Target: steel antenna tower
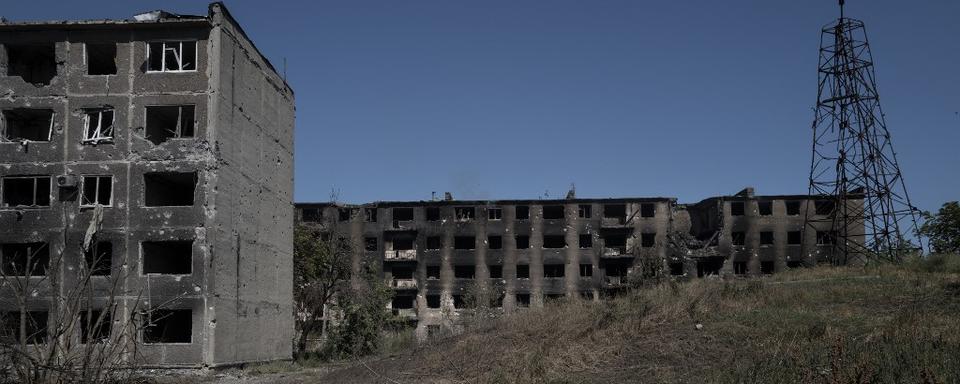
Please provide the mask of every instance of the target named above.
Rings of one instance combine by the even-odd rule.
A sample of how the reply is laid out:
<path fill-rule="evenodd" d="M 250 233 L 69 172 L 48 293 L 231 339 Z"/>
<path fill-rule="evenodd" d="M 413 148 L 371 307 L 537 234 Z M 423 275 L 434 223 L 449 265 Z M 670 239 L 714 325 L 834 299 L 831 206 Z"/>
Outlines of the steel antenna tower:
<path fill-rule="evenodd" d="M 919 211 L 911 204 L 881 108 L 875 78 L 874 65 L 863 22 L 845 17 L 843 11 L 844 1 L 840 0 L 840 18 L 822 28 L 818 72 L 818 94 L 813 125 L 813 144 L 809 183 L 809 195 L 821 195 L 824 199 L 812 210 L 806 209 L 804 230 L 818 230 L 818 244 L 834 244 L 830 261 L 841 264 L 860 261 L 900 261 L 906 253 L 922 247 L 917 229 Z M 909 243 L 912 237 L 917 244 Z"/>

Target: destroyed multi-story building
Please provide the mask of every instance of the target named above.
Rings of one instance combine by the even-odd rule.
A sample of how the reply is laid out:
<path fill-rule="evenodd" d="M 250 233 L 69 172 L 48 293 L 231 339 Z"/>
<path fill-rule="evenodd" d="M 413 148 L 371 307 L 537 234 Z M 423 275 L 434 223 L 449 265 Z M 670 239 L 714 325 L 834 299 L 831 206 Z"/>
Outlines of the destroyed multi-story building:
<path fill-rule="evenodd" d="M 106 273 L 94 274 L 94 285 L 120 270 L 129 272 L 121 283 L 126 295 L 142 294 L 140 307 L 163 306 L 164 316 L 154 316 L 145 326 L 138 351 L 143 365 L 201 367 L 290 358 L 293 329 L 292 294 L 294 92 L 257 48 L 222 3 L 211 3 L 207 15 L 195 16 L 156 11 L 140 14 L 129 20 L 0 22 L 0 246 L 5 275 L 14 270 L 24 253 L 35 252 L 43 262 L 61 254 L 65 263 L 57 270 L 39 269 L 20 277 L 55 275 L 50 284 L 67 284 L 84 258 L 80 248 L 92 220 L 98 221 L 97 249 L 106 255 Z M 50 301 L 41 290 L 30 313 L 45 322 Z M 0 310 L 10 311 L 10 295 L 4 294 Z M 132 298 L 124 298 L 119 311 L 133 307 Z"/>
<path fill-rule="evenodd" d="M 834 234 L 828 221 L 815 228 L 805 228 L 805 215 L 829 216 L 833 210 L 830 201 L 818 196 L 799 195 L 755 196 L 751 187 L 731 196 L 712 197 L 694 204 L 679 205 L 674 197 L 581 199 L 571 194 L 566 199 L 536 200 L 457 201 L 448 194 L 444 200 L 375 203 L 355 205 L 327 203 L 296 203 L 297 223 L 350 239 L 353 245 L 353 267 L 358 269 L 364 256 L 382 266 L 382 274 L 395 293 L 390 306 L 396 314 L 418 322 L 417 333 L 422 338 L 434 331 L 456 326 L 458 312 L 481 305 L 511 313 L 519 308 L 541 306 L 548 300 L 564 297 L 595 299 L 626 288 L 649 276 L 763 275 L 832 260 Z"/>

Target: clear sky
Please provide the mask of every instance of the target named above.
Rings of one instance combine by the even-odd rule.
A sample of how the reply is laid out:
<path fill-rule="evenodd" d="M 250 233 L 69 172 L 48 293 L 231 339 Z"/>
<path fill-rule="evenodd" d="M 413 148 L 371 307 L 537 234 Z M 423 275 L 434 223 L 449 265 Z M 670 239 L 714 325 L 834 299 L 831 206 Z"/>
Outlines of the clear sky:
<path fill-rule="evenodd" d="M 448 191 L 462 199 L 562 197 L 573 182 L 580 197 L 673 196 L 685 203 L 754 186 L 759 194 L 806 194 L 820 27 L 838 16 L 836 1 L 638 1 L 634 0 L 334 1 L 277 1 L 227 1 L 227 6 L 262 51 L 281 69 L 286 58 L 288 79 L 297 94 L 296 201 L 325 201 L 335 189 L 342 201 L 419 200 Z M 847 0 L 847 15 L 865 21 L 874 56 L 881 100 L 914 204 L 929 211 L 960 194 L 960 1 Z M 0 14 L 10 20 L 128 18 L 135 12 L 160 8 L 177 13 L 204 14 L 205 1 L 3 1 Z"/>

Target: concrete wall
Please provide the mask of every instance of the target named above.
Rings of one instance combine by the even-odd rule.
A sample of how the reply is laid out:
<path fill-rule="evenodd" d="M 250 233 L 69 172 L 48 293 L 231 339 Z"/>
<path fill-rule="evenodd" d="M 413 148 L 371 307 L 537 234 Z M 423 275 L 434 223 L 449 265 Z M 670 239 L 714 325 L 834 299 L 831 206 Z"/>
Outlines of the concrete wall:
<path fill-rule="evenodd" d="M 211 4 L 209 17 L 138 23 L 124 22 L 0 25 L 0 45 L 55 42 L 57 73 L 49 85 L 38 86 L 6 74 L 7 49 L 0 50 L 0 110 L 27 107 L 52 108 L 55 112 L 53 133 L 50 142 L 0 142 L 0 177 L 23 175 L 113 175 L 113 204 L 105 209 L 100 238 L 112 242 L 114 269 L 131 271 L 123 283 L 128 312 L 135 297 L 144 297 L 139 307 L 165 307 L 193 310 L 190 343 L 150 344 L 140 348 L 145 366 L 206 366 L 290 358 L 292 341 L 292 195 L 294 102 L 292 91 L 263 58 L 220 4 Z M 79 245 L 93 210 L 80 208 L 76 190 L 57 188 L 54 178 L 49 208 L 0 208 L 0 243 L 19 243 L 32 240 L 49 242 L 52 253 L 63 253 L 67 262 L 57 274 L 70 275 L 68 268 L 79 260 Z M 144 173 L 157 171 L 196 172 L 197 182 L 192 206 L 145 207 Z M 144 275 L 141 271 L 141 241 L 193 240 L 192 272 L 188 275 Z M 195 136 L 171 139 L 157 145 L 145 139 L 146 105 L 185 104 L 195 105 Z M 197 41 L 197 71 L 174 73 L 146 72 L 147 41 L 184 40 Z M 114 142 L 82 145 L 83 108 L 109 106 L 115 110 Z M 116 75 L 88 76 L 84 43 L 117 43 Z"/>

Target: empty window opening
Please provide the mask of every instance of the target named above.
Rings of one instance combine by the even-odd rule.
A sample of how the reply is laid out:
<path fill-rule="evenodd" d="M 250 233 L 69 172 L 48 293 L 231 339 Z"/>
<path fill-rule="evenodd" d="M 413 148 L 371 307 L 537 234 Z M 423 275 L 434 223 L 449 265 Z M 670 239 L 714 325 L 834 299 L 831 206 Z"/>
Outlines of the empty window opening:
<path fill-rule="evenodd" d="M 582 249 L 587 249 L 592 248 L 593 244 L 593 238 L 591 234 L 581 234 L 580 233 L 578 242 L 579 244 L 579 248 Z"/>
<path fill-rule="evenodd" d="M 148 72 L 171 72 L 194 71 L 197 69 L 196 62 L 197 54 L 196 41 L 165 41 L 163 42 L 151 42 L 147 43 L 148 47 L 147 55 L 148 65 Z"/>
<path fill-rule="evenodd" d="M 608 234 L 603 237 L 604 244 L 604 248 L 611 250 L 615 250 L 622 254 L 626 254 L 626 242 L 627 236 L 623 234 Z"/>
<path fill-rule="evenodd" d="M 502 209 L 500 208 L 488 208 L 487 213 L 488 211 L 488 220 L 501 220 L 502 218 Z"/>
<path fill-rule="evenodd" d="M 323 215 L 323 210 L 320 208 L 302 208 L 301 211 L 301 216 L 302 216 L 301 220 L 304 222 L 321 222 Z"/>
<path fill-rule="evenodd" d="M 656 205 L 652 203 L 644 203 L 640 205 L 640 213 L 641 217 L 646 218 L 650 218 L 655 217 Z"/>
<path fill-rule="evenodd" d="M 730 202 L 730 207 L 732 217 L 733 216 L 743 216 L 745 213 L 745 203 L 740 201 Z"/>
<path fill-rule="evenodd" d="M 607 205 L 604 205 L 604 218 L 609 219 L 618 219 L 619 224 L 625 223 L 626 219 L 626 205 L 622 204 L 611 204 Z"/>
<path fill-rule="evenodd" d="M 761 261 L 760 264 L 760 272 L 763 274 L 773 274 L 775 271 L 775 262 L 773 261 Z"/>
<path fill-rule="evenodd" d="M 525 308 L 530 306 L 530 295 L 528 294 L 516 294 L 515 296 L 515 300 L 518 307 L 521 307 Z"/>
<path fill-rule="evenodd" d="M 519 264 L 517 265 L 516 266 L 516 278 L 519 279 L 529 279 L 529 265 L 525 264 Z"/>
<path fill-rule="evenodd" d="M 375 237 L 365 237 L 364 240 L 364 250 L 367 251 L 377 251 L 378 249 L 378 239 Z"/>
<path fill-rule="evenodd" d="M 733 264 L 734 269 L 734 273 L 737 275 L 743 275 L 747 273 L 747 263 L 743 261 L 735 261 Z"/>
<path fill-rule="evenodd" d="M 194 172 L 152 172 L 143 174 L 144 184 L 145 206 L 149 207 L 172 206 L 192 206 L 194 203 L 194 194 L 197 182 L 197 174 Z"/>
<path fill-rule="evenodd" d="M 358 208 L 338 208 L 338 217 L 339 221 L 349 221 L 360 213 Z"/>
<path fill-rule="evenodd" d="M 5 44 L 6 52 L 8 61 L 7 66 L 7 76 L 20 76 L 25 82 L 37 85 L 49 85 L 54 77 L 57 75 L 57 66 L 55 50 L 55 46 L 52 42 L 48 44 L 31 44 L 27 45 Z"/>
<path fill-rule="evenodd" d="M 475 275 L 476 267 L 473 265 L 456 265 L 454 268 L 454 277 L 460 279 L 474 279 Z"/>
<path fill-rule="evenodd" d="M 92 244 L 84 253 L 86 265 L 91 276 L 109 276 L 112 269 L 112 243 L 108 241 L 100 241 Z"/>
<path fill-rule="evenodd" d="M 47 336 L 47 331 L 48 313 L 45 311 L 11 311 L 0 314 L 0 326 L 2 326 L 2 336 L 8 337 L 12 340 L 1 340 L 9 344 L 14 344 L 9 342 L 32 344 L 41 344 L 45 343 Z"/>
<path fill-rule="evenodd" d="M 146 106 L 146 139 L 156 145 L 158 145 L 169 139 L 184 138 L 189 138 L 195 136 L 195 105 L 168 105 L 164 106 Z"/>
<path fill-rule="evenodd" d="M 502 249 L 502 236 L 488 236 L 488 248 L 491 249 Z"/>
<path fill-rule="evenodd" d="M 631 265 L 631 261 L 608 261 L 603 264 L 605 276 L 610 277 L 617 277 L 622 278 L 627 276 Z"/>
<path fill-rule="evenodd" d="M 581 218 L 591 218 L 592 216 L 592 206 L 587 204 L 582 204 L 578 206 L 578 217 Z"/>
<path fill-rule="evenodd" d="M 502 270 L 502 266 L 500 265 L 488 265 L 489 277 L 492 279 L 499 279 L 503 278 Z"/>
<path fill-rule="evenodd" d="M 456 236 L 454 239 L 454 249 L 463 250 L 468 250 L 475 249 L 476 244 L 476 240 L 474 236 Z"/>
<path fill-rule="evenodd" d="M 426 208 L 426 220 L 429 221 L 439 221 L 440 219 L 440 208 L 436 207 L 430 207 Z"/>
<path fill-rule="evenodd" d="M 731 232 L 731 241 L 732 245 L 738 246 L 742 246 L 745 245 L 745 232 L 739 231 L 737 232 Z"/>
<path fill-rule="evenodd" d="M 515 238 L 516 245 L 516 249 L 528 249 L 530 246 L 529 240 L 529 236 L 525 235 L 517 235 Z"/>
<path fill-rule="evenodd" d="M 391 308 L 395 310 L 404 309 L 413 309 L 415 301 L 413 296 L 405 295 L 399 295 L 392 298 L 391 304 Z"/>
<path fill-rule="evenodd" d="M 436 294 L 432 295 L 426 295 L 426 299 L 427 307 L 432 309 L 436 309 L 440 308 L 441 304 L 441 299 L 440 295 L 434 295 Z"/>
<path fill-rule="evenodd" d="M 758 203 L 758 210 L 760 215 L 763 216 L 769 216 L 773 214 L 773 202 L 771 201 L 761 201 L 759 202 Z"/>
<path fill-rule="evenodd" d="M 817 245 L 831 245 L 835 244 L 835 240 L 836 234 L 832 231 L 817 231 Z"/>
<path fill-rule="evenodd" d="M 45 276 L 49 263 L 49 248 L 47 243 L 38 242 L 34 243 L 8 243 L 0 245 L 0 263 L 2 263 L 2 268 L 0 268 L 5 276 Z"/>
<path fill-rule="evenodd" d="M 50 141 L 53 130 L 54 118 L 53 120 L 54 113 L 52 109 L 41 109 L 17 108 L 2 111 L 3 125 L 3 133 L 2 137 L 4 141 L 32 141 L 43 142 Z"/>
<path fill-rule="evenodd" d="M 516 206 L 515 209 L 515 216 L 516 220 L 528 220 L 529 218 L 529 206 Z"/>
<path fill-rule="evenodd" d="M 440 279 L 440 271 L 441 269 L 439 265 L 428 265 L 426 268 L 427 279 Z"/>
<path fill-rule="evenodd" d="M 566 248 L 566 241 L 564 235 L 543 235 L 543 248 L 552 249 Z"/>
<path fill-rule="evenodd" d="M 697 276 L 702 277 L 710 275 L 719 275 L 721 269 L 724 263 L 725 257 L 706 257 L 697 261 Z"/>
<path fill-rule="evenodd" d="M 461 295 L 452 295 L 453 303 L 455 309 L 462 309 L 466 307 L 466 303 L 465 298 Z"/>
<path fill-rule="evenodd" d="M 426 249 L 429 250 L 437 250 L 441 249 L 442 245 L 442 241 L 441 237 L 437 236 L 429 236 L 431 237 L 427 237 L 426 245 Z"/>
<path fill-rule="evenodd" d="M 563 264 L 544 264 L 543 267 L 544 278 L 557 278 L 564 277 L 565 265 Z"/>
<path fill-rule="evenodd" d="M 671 275 L 676 276 L 680 276 L 684 275 L 684 267 L 683 263 L 676 262 L 674 263 L 669 263 L 670 273 Z"/>
<path fill-rule="evenodd" d="M 580 264 L 579 267 L 579 273 L 580 277 L 592 277 L 593 275 L 593 265 L 591 264 Z"/>
<path fill-rule="evenodd" d="M 175 310 L 155 309 L 146 314 L 148 319 L 143 330 L 143 342 L 148 344 L 165 343 L 191 343 L 192 339 L 192 311 L 188 309 L 184 310 Z"/>
<path fill-rule="evenodd" d="M 656 238 L 656 233 L 642 233 L 641 236 L 641 247 L 646 248 L 650 248 L 655 246 Z"/>
<path fill-rule="evenodd" d="M 18 176 L 16 177 L 3 177 L 0 193 L 2 196 L 1 200 L 4 207 L 50 207 L 51 183 L 49 176 Z"/>
<path fill-rule="evenodd" d="M 108 206 L 112 206 L 112 176 L 82 176 L 83 193 L 81 199 L 81 207 L 93 207 L 97 205 Z"/>
<path fill-rule="evenodd" d="M 397 279 L 406 280 L 414 278 L 415 268 L 411 266 L 393 266 L 390 270 L 393 279 Z"/>
<path fill-rule="evenodd" d="M 117 74 L 117 47 L 115 43 L 87 43 L 84 45 L 86 54 L 87 66 L 87 75 L 113 75 Z"/>
<path fill-rule="evenodd" d="M 174 240 L 172 241 L 145 241 L 141 243 L 142 259 L 142 272 L 144 275 L 153 274 L 164 274 L 187 275 L 192 273 L 193 259 L 193 240 Z"/>
<path fill-rule="evenodd" d="M 785 202 L 786 214 L 789 215 L 793 216 L 801 214 L 800 213 L 800 206 L 801 206 L 799 201 L 787 201 Z"/>
<path fill-rule="evenodd" d="M 378 218 L 377 217 L 377 208 L 364 208 L 364 221 L 367 222 L 377 222 Z"/>
<path fill-rule="evenodd" d="M 393 218 L 394 221 L 414 221 L 414 208 L 392 208 Z"/>
<path fill-rule="evenodd" d="M 411 250 L 415 249 L 415 237 L 402 236 L 398 237 L 392 239 L 393 250 Z"/>
<path fill-rule="evenodd" d="M 815 202 L 815 211 L 817 215 L 828 215 L 832 214 L 835 208 L 835 205 L 833 201 L 825 200 L 819 200 Z"/>
<path fill-rule="evenodd" d="M 786 266 L 791 269 L 803 267 L 804 266 L 802 261 L 798 260 L 789 260 L 786 262 Z"/>
<path fill-rule="evenodd" d="M 800 245 L 802 242 L 802 235 L 801 231 L 789 231 L 787 234 L 787 244 L 790 245 Z"/>
<path fill-rule="evenodd" d="M 460 221 L 473 220 L 475 219 L 475 207 L 455 207 L 455 214 L 456 218 Z"/>
<path fill-rule="evenodd" d="M 79 313 L 81 337 L 81 343 L 85 344 L 93 342 L 102 342 L 109 338 L 111 330 L 111 315 L 109 311 L 95 310 L 86 310 Z"/>
<path fill-rule="evenodd" d="M 760 245 L 773 245 L 774 243 L 774 233 L 770 231 L 763 231 L 761 232 L 760 233 Z"/>
<path fill-rule="evenodd" d="M 551 205 L 547 206 L 543 206 L 543 218 L 549 220 L 556 220 L 563 219 L 565 216 L 564 210 L 564 206 L 558 205 Z"/>

